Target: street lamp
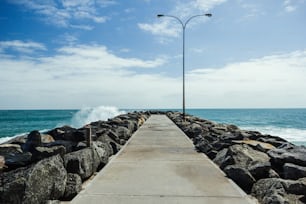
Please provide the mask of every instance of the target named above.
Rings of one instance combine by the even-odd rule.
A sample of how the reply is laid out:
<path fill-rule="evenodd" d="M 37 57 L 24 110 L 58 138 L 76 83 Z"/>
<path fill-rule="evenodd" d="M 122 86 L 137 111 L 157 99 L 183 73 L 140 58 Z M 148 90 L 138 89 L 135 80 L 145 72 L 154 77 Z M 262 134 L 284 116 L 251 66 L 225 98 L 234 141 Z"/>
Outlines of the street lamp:
<path fill-rule="evenodd" d="M 211 13 L 207 13 L 205 14 L 201 14 L 192 16 L 189 18 L 184 22 L 179 18 L 175 16 L 170 15 L 158 14 L 157 17 L 159 18 L 164 17 L 168 17 L 176 19 L 182 26 L 183 34 L 183 117 L 185 121 L 185 32 L 186 26 L 190 20 L 196 17 L 204 16 L 211 17 L 212 15 Z"/>

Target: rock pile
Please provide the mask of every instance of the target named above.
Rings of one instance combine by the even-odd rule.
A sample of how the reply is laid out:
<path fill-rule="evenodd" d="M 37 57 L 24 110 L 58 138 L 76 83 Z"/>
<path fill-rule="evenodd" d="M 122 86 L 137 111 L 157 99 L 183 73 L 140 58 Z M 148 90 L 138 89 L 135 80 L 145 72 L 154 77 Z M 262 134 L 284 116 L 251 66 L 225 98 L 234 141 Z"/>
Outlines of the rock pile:
<path fill-rule="evenodd" d="M 218 124 L 213 122 L 188 115 L 184 121 L 181 113 L 173 112 L 168 112 L 167 115 L 184 131 L 187 136 L 191 138 L 197 151 L 204 153 L 220 167 L 225 173 L 230 178 L 246 192 L 257 198 L 259 202 L 264 204 L 279 203 L 306 203 L 306 147 L 296 146 L 285 140 L 279 137 L 268 135 L 264 135 L 255 131 L 240 130 L 237 126 L 233 125 Z"/>
<path fill-rule="evenodd" d="M 14 139 L 8 143 L 0 145 L 0 204 L 13 203 L 45 203 L 50 200 L 70 200 L 81 190 L 82 182 L 91 177 L 94 173 L 102 168 L 107 164 L 110 157 L 118 152 L 135 131 L 140 127 L 149 116 L 149 112 L 136 112 L 120 115 L 107 121 L 98 121 L 90 123 L 92 140 L 90 147 L 87 145 L 86 138 L 86 128 L 88 125 L 78 129 L 67 126 L 59 127 L 42 134 L 37 131 L 33 131 L 27 136 Z"/>

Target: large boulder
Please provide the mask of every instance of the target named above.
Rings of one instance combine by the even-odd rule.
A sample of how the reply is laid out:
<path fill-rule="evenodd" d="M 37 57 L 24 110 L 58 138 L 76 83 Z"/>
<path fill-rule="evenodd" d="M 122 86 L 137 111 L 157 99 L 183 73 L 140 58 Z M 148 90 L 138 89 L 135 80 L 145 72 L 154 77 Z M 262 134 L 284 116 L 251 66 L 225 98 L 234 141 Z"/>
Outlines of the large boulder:
<path fill-rule="evenodd" d="M 33 161 L 37 161 L 45 158 L 59 154 L 60 155 L 63 157 L 66 152 L 66 150 L 64 146 L 53 146 L 51 147 L 36 147 L 32 152 L 32 159 Z"/>
<path fill-rule="evenodd" d="M 62 158 L 58 155 L 39 161 L 38 163 L 37 163 L 28 167 L 21 168 L 8 172 L 0 174 L 0 203 L 6 204 L 8 203 L 12 204 L 16 203 L 17 204 L 22 203 L 26 204 L 39 203 L 44 203 L 48 200 L 56 200 L 63 196 L 65 190 L 67 175 L 67 173 L 64 167 Z"/>
<path fill-rule="evenodd" d="M 251 190 L 253 185 L 256 181 L 255 179 L 248 170 L 237 165 L 228 165 L 224 170 L 224 171 L 229 178 L 230 178 L 246 192 L 249 193 Z"/>
<path fill-rule="evenodd" d="M 268 151 L 268 154 L 271 158 L 272 163 L 279 166 L 283 166 L 286 163 L 290 163 L 306 167 L 306 147 L 300 146 L 294 146 L 293 148 L 289 149 L 277 149 Z"/>
<path fill-rule="evenodd" d="M 306 167 L 304 167 L 297 165 L 289 163 L 285 163 L 287 164 L 284 164 L 283 169 L 284 178 L 287 179 L 291 179 L 296 180 L 300 178 L 306 177 Z"/>
<path fill-rule="evenodd" d="M 28 165 L 31 163 L 32 154 L 30 152 L 26 152 L 24 153 L 21 148 L 20 145 L 14 144 L 4 144 L 0 145 L 0 155 L 2 156 L 3 160 L 3 164 L 1 169 L 5 170 L 9 170 L 7 171 L 14 169 Z"/>
<path fill-rule="evenodd" d="M 257 182 L 253 185 L 252 191 L 252 195 L 257 198 L 260 203 L 265 204 L 278 203 L 295 204 L 304 203 L 304 201 L 302 201 L 306 198 L 304 197 L 306 190 L 306 184 L 305 180 L 298 180 L 296 181 L 280 179 L 281 178 L 269 178 L 265 179 L 262 179 Z"/>
<path fill-rule="evenodd" d="M 69 153 L 64 156 L 64 161 L 65 167 L 68 173 L 72 173 L 77 174 L 84 180 L 90 177 L 96 170 L 99 164 L 94 159 L 94 153 L 92 149 L 93 148 L 86 148 L 73 152 Z"/>
<path fill-rule="evenodd" d="M 68 173 L 67 177 L 67 181 L 64 196 L 60 199 L 63 200 L 67 201 L 71 200 L 81 191 L 82 187 L 82 182 L 81 177 L 77 174 Z"/>

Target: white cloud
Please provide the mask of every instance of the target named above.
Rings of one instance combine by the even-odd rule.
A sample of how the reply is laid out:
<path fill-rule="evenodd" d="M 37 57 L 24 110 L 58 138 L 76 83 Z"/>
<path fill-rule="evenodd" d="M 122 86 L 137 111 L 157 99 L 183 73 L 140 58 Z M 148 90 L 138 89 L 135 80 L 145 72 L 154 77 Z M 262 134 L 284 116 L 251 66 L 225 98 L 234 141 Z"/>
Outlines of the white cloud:
<path fill-rule="evenodd" d="M 296 6 L 293 6 L 292 2 L 290 1 L 292 0 L 285 0 L 283 4 L 286 12 L 292 12 L 296 10 Z"/>
<path fill-rule="evenodd" d="M 60 48 L 55 56 L 33 58 L 29 57 L 16 59 L 8 56 L 2 56 L 0 59 L 0 108 L 79 108 L 85 105 L 94 106 L 101 104 L 105 104 L 121 106 L 138 107 L 147 105 L 154 101 L 160 105 L 173 94 L 175 94 L 174 88 L 176 80 L 156 74 L 149 75 L 143 74 L 136 74 L 137 69 L 146 68 L 153 68 L 164 64 L 165 60 L 161 58 L 150 60 L 144 60 L 136 58 L 122 58 L 111 53 L 106 47 L 97 45 L 81 45 Z M 155 98 L 157 93 L 164 89 L 159 98 Z"/>
<path fill-rule="evenodd" d="M 173 37 L 178 37 L 179 33 L 181 30 L 181 29 L 178 24 L 176 27 L 169 19 L 166 19 L 159 22 L 153 24 L 141 23 L 138 24 L 139 28 L 145 31 L 147 31 L 155 35 Z"/>
<path fill-rule="evenodd" d="M 30 58 L 18 58 L 7 55 L 0 56 L 0 108 L 78 108 L 85 106 L 112 105 L 124 108 L 181 108 L 181 77 L 171 77 L 158 73 L 153 73 L 153 69 L 146 73 L 147 68 L 165 66 L 165 61 L 162 57 L 151 60 L 145 60 L 137 58 L 123 58 L 114 54 L 104 46 L 98 45 L 76 45 L 59 48 L 55 56 Z M 222 107 L 226 108 L 239 107 L 305 107 L 306 101 L 306 50 L 289 53 L 268 56 L 243 62 L 232 63 L 220 68 L 202 69 L 192 70 L 186 74 L 186 107 Z M 141 74 L 137 70 L 142 69 Z"/>
<path fill-rule="evenodd" d="M 46 48 L 43 44 L 35 42 L 30 41 L 26 42 L 18 40 L 15 40 L 11 41 L 0 41 L 0 51 L 2 51 L 2 52 L 8 49 L 9 49 L 20 52 L 27 53 L 31 53 L 38 50 L 46 50 Z"/>
<path fill-rule="evenodd" d="M 298 51 L 290 53 L 269 56 L 244 62 L 231 64 L 219 69 L 200 69 L 191 71 L 188 75 L 187 81 L 189 92 L 189 99 L 194 106 L 203 106 L 204 103 L 209 107 L 279 107 L 305 107 L 306 101 L 306 95 L 304 90 L 306 89 L 306 51 Z"/>
<path fill-rule="evenodd" d="M 214 7 L 227 1 L 228 0 L 194 0 L 183 3 L 179 1 L 175 5 L 173 10 L 169 11 L 169 13 L 164 13 L 164 14 L 176 16 L 184 22 L 190 17 L 196 14 L 201 14 L 210 10 L 214 8 Z M 151 33 L 154 35 L 168 37 L 178 37 L 181 31 L 181 26 L 178 21 L 176 26 L 173 22 L 176 19 L 172 18 L 165 17 L 156 20 L 154 23 L 139 23 L 138 26 L 140 29 Z M 192 20 L 191 24 L 195 24 L 198 22 L 205 21 L 208 19 L 203 17 L 200 21 L 198 17 L 196 20 Z"/>
<path fill-rule="evenodd" d="M 203 11 L 206 12 L 212 9 L 218 5 L 226 2 L 228 0 L 196 0 L 195 3 L 196 4 L 193 4 L 195 8 L 198 8 Z"/>
<path fill-rule="evenodd" d="M 109 6 L 115 4 L 115 1 L 102 0 L 98 1 L 92 0 L 57 0 L 59 1 L 51 0 L 46 1 L 36 0 L 12 0 L 11 3 L 13 3 L 24 6 L 27 9 L 31 10 L 40 15 L 44 16 L 43 20 L 47 23 L 50 23 L 60 27 L 68 27 L 76 21 L 83 20 L 88 20 L 97 23 L 104 23 L 108 17 L 102 16 L 98 13 L 98 8 Z M 89 26 L 79 25 L 70 26 L 81 29 L 89 30 Z"/>

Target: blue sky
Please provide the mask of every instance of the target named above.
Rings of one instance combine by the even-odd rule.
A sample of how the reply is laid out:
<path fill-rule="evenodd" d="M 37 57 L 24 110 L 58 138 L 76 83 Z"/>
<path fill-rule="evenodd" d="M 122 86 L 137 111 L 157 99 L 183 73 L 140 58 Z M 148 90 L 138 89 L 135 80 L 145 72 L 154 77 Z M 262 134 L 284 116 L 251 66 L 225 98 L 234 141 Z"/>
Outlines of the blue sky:
<path fill-rule="evenodd" d="M 103 106 L 115 106 L 121 108 L 180 108 L 182 104 L 182 30 L 178 22 L 171 18 L 156 18 L 159 13 L 177 16 L 184 21 L 194 14 L 212 13 L 213 17 L 198 17 L 189 22 L 186 29 L 186 108 L 289 108 L 306 107 L 306 28 L 305 24 L 306 14 L 306 0 L 170 0 L 133 0 L 129 1 L 109 0 L 1 0 L 0 8 L 0 109 L 59 109 Z"/>

